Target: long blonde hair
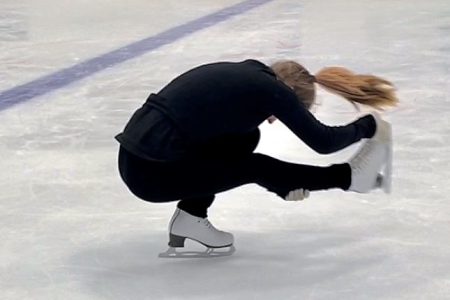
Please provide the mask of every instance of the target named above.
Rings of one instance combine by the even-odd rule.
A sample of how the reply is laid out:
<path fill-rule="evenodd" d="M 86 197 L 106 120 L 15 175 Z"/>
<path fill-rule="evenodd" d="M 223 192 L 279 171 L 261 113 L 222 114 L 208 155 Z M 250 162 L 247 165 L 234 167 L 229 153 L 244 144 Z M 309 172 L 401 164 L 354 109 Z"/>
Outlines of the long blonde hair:
<path fill-rule="evenodd" d="M 315 76 L 316 82 L 325 89 L 346 99 L 356 107 L 356 103 L 358 103 L 372 107 L 376 109 L 382 110 L 387 107 L 395 106 L 398 102 L 395 92 L 395 87 L 391 82 L 379 77 L 371 75 L 354 74 L 354 73 L 347 69 L 342 67 L 328 67 L 320 70 Z"/>
<path fill-rule="evenodd" d="M 301 65 L 294 61 L 278 61 L 270 66 L 279 79 L 291 87 L 299 98 L 309 109 L 315 100 L 315 94 L 314 81 L 328 91 L 343 97 L 358 108 L 357 103 L 369 106 L 379 110 L 389 107 L 395 106 L 398 102 L 395 92 L 395 87 L 391 82 L 377 76 L 356 74 L 345 68 L 341 67 L 327 67 L 320 70 L 316 75 L 312 75 Z"/>

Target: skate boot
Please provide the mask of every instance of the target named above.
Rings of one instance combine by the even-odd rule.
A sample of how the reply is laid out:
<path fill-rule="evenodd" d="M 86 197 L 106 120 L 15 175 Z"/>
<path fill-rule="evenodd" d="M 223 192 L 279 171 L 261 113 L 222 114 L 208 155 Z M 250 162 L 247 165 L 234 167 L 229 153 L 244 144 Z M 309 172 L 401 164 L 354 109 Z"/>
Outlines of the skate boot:
<path fill-rule="evenodd" d="M 393 151 L 392 127 L 390 123 L 381 119 L 381 117 L 377 112 L 372 113 L 377 123 L 377 130 L 373 138 L 372 138 L 385 145 L 387 149 L 387 156 L 385 164 L 383 168 L 383 173 L 377 177 L 377 185 L 379 182 L 379 187 L 383 189 L 385 193 L 391 193 L 392 181 L 392 173 Z"/>
<path fill-rule="evenodd" d="M 350 159 L 349 163 L 352 175 L 351 184 L 349 189 L 356 192 L 365 193 L 377 187 L 381 187 L 386 193 L 390 193 L 391 189 L 392 159 L 392 132 L 391 125 L 387 122 L 381 119 L 378 114 L 374 114 L 375 120 L 376 118 L 377 128 L 375 134 L 372 138 L 364 142 L 362 146 L 354 156 Z"/>
<path fill-rule="evenodd" d="M 169 249 L 165 252 L 160 254 L 159 257 L 208 257 L 227 256 L 233 254 L 235 250 L 233 245 L 234 239 L 232 234 L 227 232 L 219 231 L 211 224 L 207 218 L 202 218 L 194 216 L 178 208 L 177 208 L 169 224 Z M 184 245 L 186 238 L 193 240 L 207 247 L 206 251 L 191 251 L 177 252 L 176 248 L 184 247 Z M 220 248 L 227 248 L 229 251 L 216 251 Z"/>

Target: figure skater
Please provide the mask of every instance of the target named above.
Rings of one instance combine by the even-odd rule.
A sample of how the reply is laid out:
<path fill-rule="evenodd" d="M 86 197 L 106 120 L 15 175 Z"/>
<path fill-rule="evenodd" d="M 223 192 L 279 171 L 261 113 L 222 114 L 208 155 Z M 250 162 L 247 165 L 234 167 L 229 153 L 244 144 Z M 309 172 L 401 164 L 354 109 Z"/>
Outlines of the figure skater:
<path fill-rule="evenodd" d="M 240 62 L 219 62 L 199 66 L 177 77 L 156 94 L 152 93 L 143 105 L 134 113 L 122 133 L 115 137 L 120 142 L 119 159 L 119 169 L 121 177 L 131 192 L 140 199 L 155 203 L 179 201 L 169 225 L 169 247 L 184 247 L 185 238 L 194 240 L 211 249 L 215 248 L 232 247 L 234 239 L 231 233 L 218 230 L 209 222 L 207 212 L 217 194 L 247 184 L 255 183 L 285 200 L 302 200 L 312 191 L 335 189 L 364 193 L 376 188 L 380 173 L 384 167 L 388 167 L 389 154 L 390 124 L 384 121 L 375 113 L 364 116 L 344 126 L 327 126 L 318 121 L 309 110 L 314 104 L 317 84 L 329 91 L 343 97 L 354 104 L 358 103 L 378 109 L 395 105 L 397 101 L 393 86 L 390 82 L 376 76 L 355 74 L 345 68 L 337 67 L 324 68 L 315 75 L 310 74 L 303 66 L 294 61 L 279 61 L 269 66 L 257 60 L 250 59 Z M 254 153 L 260 138 L 258 126 L 266 120 L 271 123 L 278 119 L 283 123 L 300 139 L 318 153 L 327 154 L 335 152 L 363 139 L 368 139 L 364 145 L 348 162 L 333 164 L 325 167 L 290 163 L 259 153 Z"/>

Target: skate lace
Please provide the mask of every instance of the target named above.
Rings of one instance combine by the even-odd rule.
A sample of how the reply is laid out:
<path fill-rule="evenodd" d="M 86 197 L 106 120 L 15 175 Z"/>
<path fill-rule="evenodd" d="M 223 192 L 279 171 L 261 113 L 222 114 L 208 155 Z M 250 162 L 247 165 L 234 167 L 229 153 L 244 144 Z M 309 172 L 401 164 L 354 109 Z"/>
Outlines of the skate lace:
<path fill-rule="evenodd" d="M 202 222 L 207 228 L 211 228 L 213 227 L 211 223 L 210 223 L 208 219 L 204 218 L 206 219 L 199 219 L 198 222 Z"/>

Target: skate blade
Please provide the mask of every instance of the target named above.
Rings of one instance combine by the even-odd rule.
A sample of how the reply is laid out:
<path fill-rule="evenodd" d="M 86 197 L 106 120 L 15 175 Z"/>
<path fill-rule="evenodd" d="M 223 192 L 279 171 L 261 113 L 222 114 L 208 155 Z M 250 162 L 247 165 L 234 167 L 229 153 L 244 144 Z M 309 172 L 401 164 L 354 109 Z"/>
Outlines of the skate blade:
<path fill-rule="evenodd" d="M 382 183 L 382 188 L 385 193 L 389 194 L 391 193 L 392 185 L 392 174 L 393 152 L 392 133 L 392 129 L 390 125 L 389 127 L 389 133 L 387 143 L 387 155 L 386 164 L 384 168 L 384 171 Z"/>
<path fill-rule="evenodd" d="M 385 168 L 384 173 L 382 184 L 382 188 L 385 193 L 390 194 L 392 189 L 392 147 L 390 147 L 389 151 L 388 160 Z"/>
<path fill-rule="evenodd" d="M 159 254 L 158 257 L 163 258 L 209 258 L 229 256 L 233 254 L 236 250 L 233 245 L 229 247 L 228 246 L 229 250 L 223 251 L 218 249 L 225 249 L 223 248 L 208 248 L 204 251 L 177 251 L 175 247 L 170 247 L 167 251 Z"/>

